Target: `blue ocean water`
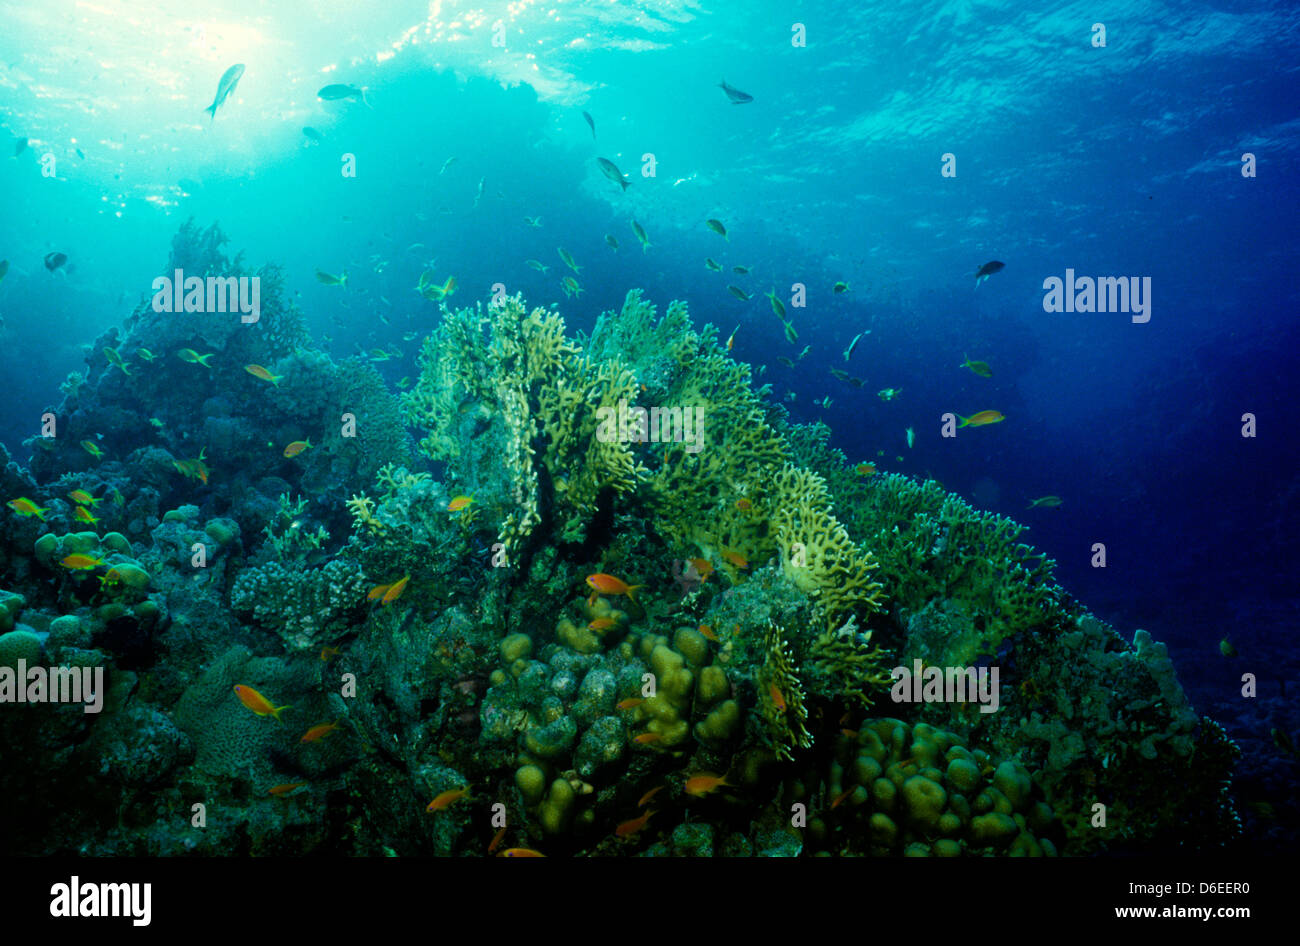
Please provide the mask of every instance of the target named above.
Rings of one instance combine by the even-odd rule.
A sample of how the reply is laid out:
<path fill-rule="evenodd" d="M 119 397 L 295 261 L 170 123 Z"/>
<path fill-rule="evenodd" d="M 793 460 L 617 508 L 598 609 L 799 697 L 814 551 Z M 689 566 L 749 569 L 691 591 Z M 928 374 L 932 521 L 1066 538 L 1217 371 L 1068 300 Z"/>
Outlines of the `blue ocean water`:
<path fill-rule="evenodd" d="M 10 264 L 0 286 L 0 439 L 21 463 L 64 378 L 101 357 L 90 344 L 147 296 L 180 224 L 217 222 L 248 261 L 279 263 L 319 345 L 337 357 L 395 347 L 401 354 L 375 364 L 390 386 L 415 375 L 419 340 L 438 323 L 438 309 L 412 291 L 425 268 L 457 278 L 458 301 L 485 298 L 495 283 L 562 311 L 572 329 L 588 329 L 636 286 L 659 304 L 685 299 L 697 324 L 712 322 L 798 421 L 824 420 L 849 459 L 939 481 L 974 504 L 1029 524 L 1027 540 L 1057 560 L 1060 583 L 1102 618 L 1166 641 L 1191 700 L 1242 745 L 1247 789 L 1294 779 L 1294 764 L 1271 743 L 1269 729 L 1300 730 L 1287 687 L 1300 669 L 1293 638 L 1300 616 L 1296 441 L 1300 135 L 1296 93 L 1297 21 L 1289 3 L 1072 4 L 1047 12 L 1027 3 L 826 3 L 402 3 L 334 10 L 315 4 L 10 5 L 0 43 L 0 257 Z M 1150 279 L 1149 322 L 1122 312 L 1044 312 L 1045 280 L 1067 275 Z M 943 437 L 944 417 L 988 410 L 1006 420 Z M 211 119 L 204 111 L 231 64 L 246 65 L 238 85 Z M 580 263 L 581 297 L 565 297 L 560 246 Z M 783 299 L 799 340 L 789 342 L 764 293 Z M 329 82 L 365 88 L 365 98 L 319 99 Z M 611 160 L 630 181 L 624 190 L 602 174 L 596 158 Z M 348 273 L 346 292 L 319 282 L 315 273 Z M 1242 699 L 1242 673 L 1258 674 L 1258 697 Z M 978 285 L 975 270 L 994 259 L 1006 267 Z M 718 85 L 722 80 L 753 97 L 735 105 Z M 961 367 L 965 357 L 989 363 L 989 379 Z M 1032 499 L 1052 495 L 1060 506 L 1028 509 Z M 832 367 L 863 380 L 860 387 L 831 376 Z M 66 264 L 47 270 L 48 253 L 66 253 Z M 726 240 L 704 224 L 725 221 Z"/>

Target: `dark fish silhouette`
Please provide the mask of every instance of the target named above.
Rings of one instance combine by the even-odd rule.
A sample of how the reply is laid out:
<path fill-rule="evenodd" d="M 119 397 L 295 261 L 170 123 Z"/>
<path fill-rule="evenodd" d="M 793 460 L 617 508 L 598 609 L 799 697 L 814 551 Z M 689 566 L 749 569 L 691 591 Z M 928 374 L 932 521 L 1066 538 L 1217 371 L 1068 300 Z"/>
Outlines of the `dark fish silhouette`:
<path fill-rule="evenodd" d="M 215 112 L 235 89 L 245 70 L 244 64 L 235 64 L 226 70 L 220 78 L 217 91 L 212 104 L 205 111 L 211 115 L 211 120 L 215 120 Z"/>
<path fill-rule="evenodd" d="M 596 139 L 596 133 L 594 120 L 588 112 L 582 110 L 582 114 L 586 122 L 589 126 L 594 140 Z"/>
<path fill-rule="evenodd" d="M 15 157 L 23 152 L 28 147 L 28 139 L 24 137 L 16 141 L 13 155 Z"/>
<path fill-rule="evenodd" d="M 730 86 L 723 80 L 719 84 L 732 104 L 744 104 L 754 101 L 752 96 Z"/>
<path fill-rule="evenodd" d="M 312 142 L 319 143 L 323 141 L 323 137 L 319 131 L 310 126 L 303 126 L 302 131 L 305 137 Z"/>
<path fill-rule="evenodd" d="M 64 264 L 67 260 L 66 254 L 59 252 L 51 252 L 44 257 L 44 264 L 47 269 L 52 272 Z"/>
<path fill-rule="evenodd" d="M 1003 269 L 1005 265 L 1003 262 L 994 260 L 987 263 L 980 267 L 975 275 L 976 279 L 976 287 L 995 273 Z"/>
<path fill-rule="evenodd" d="M 345 84 L 330 84 L 320 89 L 317 94 L 320 99 L 330 101 L 345 99 L 360 99 L 365 106 L 370 107 L 365 97 L 365 89 Z"/>

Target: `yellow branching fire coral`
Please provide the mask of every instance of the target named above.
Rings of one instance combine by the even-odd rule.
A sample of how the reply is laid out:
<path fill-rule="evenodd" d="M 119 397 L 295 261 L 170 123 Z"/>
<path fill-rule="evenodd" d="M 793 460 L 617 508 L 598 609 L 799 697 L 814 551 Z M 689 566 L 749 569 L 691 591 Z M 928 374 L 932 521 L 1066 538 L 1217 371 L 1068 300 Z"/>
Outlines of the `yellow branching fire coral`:
<path fill-rule="evenodd" d="M 360 531 L 363 527 L 372 532 L 382 531 L 385 527 L 381 521 L 374 516 L 374 511 L 376 507 L 375 501 L 362 494 L 358 494 L 347 500 L 346 505 L 353 518 L 354 531 Z"/>
<path fill-rule="evenodd" d="M 836 630 L 827 630 L 814 639 L 809 649 L 810 677 L 814 674 L 824 679 L 826 686 L 814 688 L 823 693 L 837 693 L 864 708 L 872 706 L 874 694 L 888 690 L 892 682 L 890 672 L 893 662 L 890 654 L 870 642 L 871 632 L 861 632 L 852 618 L 845 625 Z"/>
<path fill-rule="evenodd" d="M 820 606 L 829 622 L 836 625 L 855 614 L 868 614 L 879 609 L 883 594 L 881 586 L 872 580 L 871 572 L 877 567 L 871 553 L 855 546 L 844 528 L 832 514 L 830 497 L 823 479 L 816 474 L 787 464 L 773 476 L 770 491 L 771 520 L 784 574 Z"/>
<path fill-rule="evenodd" d="M 795 661 L 781 628 L 771 621 L 763 639 L 767 658 L 756 674 L 759 712 L 764 728 L 763 737 L 778 759 L 791 760 L 796 748 L 811 748 L 814 739 L 807 729 L 807 713 L 804 702 L 805 695 L 797 675 Z"/>
<path fill-rule="evenodd" d="M 494 497 L 509 510 L 500 529 L 500 540 L 508 550 L 518 547 L 541 520 L 540 466 L 546 469 L 547 507 L 556 511 L 559 532 L 571 539 L 579 535 L 604 489 L 623 494 L 635 489 L 641 471 L 627 441 L 599 436 L 601 408 L 615 409 L 632 399 L 637 387 L 633 374 L 616 361 L 596 365 L 584 357 L 579 346 L 565 337 L 565 322 L 558 313 L 538 308 L 529 313 L 518 295 L 490 307 L 449 313 L 440 329 L 426 341 L 421 354 L 421 379 L 404 401 L 410 422 L 427 430 L 420 449 L 435 459 L 459 459 L 468 444 L 481 443 L 478 470 L 460 470 L 474 489 L 509 493 Z"/>

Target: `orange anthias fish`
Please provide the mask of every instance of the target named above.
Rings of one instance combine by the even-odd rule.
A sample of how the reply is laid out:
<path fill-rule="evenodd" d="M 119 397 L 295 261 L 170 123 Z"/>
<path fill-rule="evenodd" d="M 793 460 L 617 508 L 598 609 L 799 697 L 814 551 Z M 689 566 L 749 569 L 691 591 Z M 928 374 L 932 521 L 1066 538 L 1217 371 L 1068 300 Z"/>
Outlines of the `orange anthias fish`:
<path fill-rule="evenodd" d="M 1000 422 L 1005 420 L 1005 416 L 1001 413 L 995 410 L 984 410 L 966 419 L 960 415 L 956 415 L 961 422 L 958 427 L 974 426 L 984 426 Z"/>
<path fill-rule="evenodd" d="M 749 563 L 747 559 L 739 553 L 728 549 L 723 549 L 721 554 L 724 559 L 738 569 L 749 569 Z"/>
<path fill-rule="evenodd" d="M 286 458 L 291 458 L 295 457 L 313 446 L 308 438 L 307 440 L 297 441 L 292 442 L 285 447 L 282 455 Z"/>
<path fill-rule="evenodd" d="M 310 728 L 299 741 L 302 743 L 309 743 L 318 741 L 322 739 L 338 728 L 339 724 L 338 719 L 332 723 L 328 724 L 320 724 Z"/>
<path fill-rule="evenodd" d="M 620 838 L 627 838 L 632 836 L 644 828 L 652 815 L 656 813 L 653 809 L 646 812 L 638 818 L 626 821 L 617 826 L 615 830 L 615 835 Z"/>
<path fill-rule="evenodd" d="M 305 782 L 299 782 L 276 785 L 268 790 L 268 794 L 276 796 L 284 795 L 309 783 Z"/>
<path fill-rule="evenodd" d="M 696 797 L 702 797 L 711 793 L 721 787 L 730 785 L 723 776 L 719 776 L 706 772 L 689 778 L 686 782 L 684 788 L 687 794 Z"/>
<path fill-rule="evenodd" d="M 616 704 L 616 708 L 620 710 L 627 710 L 635 708 L 646 701 L 642 698 L 628 698 Z"/>
<path fill-rule="evenodd" d="M 89 510 L 82 506 L 76 506 L 74 513 L 74 517 L 77 521 L 89 524 L 97 524 L 100 520 L 92 514 Z"/>
<path fill-rule="evenodd" d="M 606 631 L 618 625 L 617 622 L 613 617 L 603 617 L 592 620 L 587 626 L 588 630 L 599 631 Z"/>
<path fill-rule="evenodd" d="M 276 707 L 253 687 L 239 685 L 234 685 L 233 689 L 243 705 L 256 715 L 261 716 L 271 715 L 280 722 L 280 713 L 290 707 L 287 705 Z"/>
<path fill-rule="evenodd" d="M 323 663 L 327 661 L 332 657 L 337 656 L 342 652 L 339 648 L 331 646 L 324 646 L 321 651 L 319 658 Z"/>
<path fill-rule="evenodd" d="M 588 585 L 600 594 L 615 595 L 627 595 L 631 600 L 636 601 L 634 591 L 644 586 L 639 584 L 631 586 L 614 576 L 604 573 L 598 573 L 587 576 L 585 580 Z"/>
<path fill-rule="evenodd" d="M 93 507 L 103 500 L 93 496 L 86 491 L 78 489 L 70 492 L 68 495 L 75 502 L 81 505 Z"/>
<path fill-rule="evenodd" d="M 173 466 L 186 477 L 199 479 L 206 486 L 211 471 L 204 462 L 206 451 L 205 447 L 201 449 L 199 457 L 191 460 L 173 461 Z"/>
<path fill-rule="evenodd" d="M 545 857 L 545 855 L 538 851 L 533 849 L 521 848 L 511 848 L 504 851 L 498 856 L 507 857 Z"/>
<path fill-rule="evenodd" d="M 700 634 L 709 640 L 716 642 L 720 642 L 720 640 L 712 626 L 705 624 L 700 624 L 698 629 Z"/>
<path fill-rule="evenodd" d="M 644 807 L 654 796 L 665 787 L 662 784 L 647 791 L 637 803 L 637 807 Z"/>
<path fill-rule="evenodd" d="M 869 476 L 874 475 L 877 471 L 874 463 L 868 462 L 857 464 L 854 469 L 857 474 L 863 476 Z"/>
<path fill-rule="evenodd" d="M 747 512 L 753 510 L 753 505 L 751 501 L 745 498 L 740 498 L 735 501 L 735 506 L 738 510 Z"/>
<path fill-rule="evenodd" d="M 34 515 L 43 522 L 44 520 L 44 513 L 48 511 L 48 507 L 39 507 L 29 499 L 25 497 L 21 497 L 10 501 L 6 504 L 20 515 L 26 517 Z"/>
<path fill-rule="evenodd" d="M 244 370 L 253 376 L 277 386 L 279 381 L 283 379 L 284 375 L 274 375 L 266 368 L 258 364 L 251 364 L 245 366 Z"/>
<path fill-rule="evenodd" d="M 839 794 L 836 798 L 832 800 L 830 807 L 832 810 L 836 808 L 856 790 L 855 788 L 851 788 Z"/>
<path fill-rule="evenodd" d="M 381 598 L 381 605 L 388 605 L 397 599 L 403 593 L 409 582 L 410 578 L 409 574 L 398 581 L 387 587 Z"/>
<path fill-rule="evenodd" d="M 769 694 L 772 701 L 779 712 L 784 713 L 787 711 L 787 705 L 782 692 L 778 686 L 774 683 L 769 683 Z"/>
<path fill-rule="evenodd" d="M 104 564 L 103 559 L 80 553 L 73 553 L 61 560 L 61 564 L 70 569 L 75 570 L 89 570 L 94 568 L 99 565 Z"/>
<path fill-rule="evenodd" d="M 633 741 L 638 744 L 645 745 L 656 743 L 663 739 L 662 733 L 656 732 L 645 732 L 634 737 Z"/>
<path fill-rule="evenodd" d="M 436 796 L 429 804 L 426 809 L 427 812 L 435 812 L 443 810 L 462 798 L 466 797 L 469 792 L 469 786 L 463 786 L 456 789 L 449 789 Z"/>
<path fill-rule="evenodd" d="M 498 848 L 506 833 L 507 827 L 503 825 L 494 835 L 487 849 L 487 854 L 491 854 Z"/>
<path fill-rule="evenodd" d="M 687 561 L 695 570 L 702 581 L 707 581 L 714 571 L 714 567 L 709 559 L 701 558 L 692 558 Z"/>
<path fill-rule="evenodd" d="M 104 455 L 104 451 L 96 444 L 94 442 L 87 439 L 80 442 L 80 444 L 86 451 L 90 453 L 98 459 L 102 458 Z"/>
<path fill-rule="evenodd" d="M 468 507 L 473 501 L 472 497 L 461 495 L 452 499 L 447 506 L 447 512 L 458 512 Z"/>

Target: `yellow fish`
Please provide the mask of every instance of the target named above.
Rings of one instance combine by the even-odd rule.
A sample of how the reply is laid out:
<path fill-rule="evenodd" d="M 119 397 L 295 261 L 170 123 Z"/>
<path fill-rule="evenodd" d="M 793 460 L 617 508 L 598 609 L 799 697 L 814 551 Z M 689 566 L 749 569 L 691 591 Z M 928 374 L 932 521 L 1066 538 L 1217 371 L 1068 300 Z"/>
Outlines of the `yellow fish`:
<path fill-rule="evenodd" d="M 74 517 L 77 521 L 89 524 L 97 524 L 100 520 L 92 515 L 89 510 L 82 506 L 76 506 L 74 513 Z"/>
<path fill-rule="evenodd" d="M 102 559 L 79 553 L 75 553 L 67 556 L 61 560 L 61 564 L 70 569 L 75 570 L 89 570 L 103 563 Z"/>
<path fill-rule="evenodd" d="M 83 440 L 80 444 L 84 449 L 98 459 L 102 458 L 104 456 L 104 452 L 92 441 L 88 440 Z"/>
<path fill-rule="evenodd" d="M 91 506 L 97 505 L 103 499 L 94 497 L 84 490 L 78 490 L 70 491 L 68 496 L 80 505 Z"/>
<path fill-rule="evenodd" d="M 245 365 L 245 371 L 257 378 L 271 383 L 278 386 L 278 382 L 283 379 L 284 375 L 273 375 L 269 370 L 262 366 L 257 364 Z"/>
<path fill-rule="evenodd" d="M 984 410 L 968 418 L 956 415 L 961 422 L 958 427 L 975 426 L 984 426 L 1000 422 L 1005 420 L 1005 416 L 996 410 Z"/>
<path fill-rule="evenodd" d="M 44 513 L 48 511 L 48 507 L 39 507 L 29 499 L 25 497 L 21 497 L 7 503 L 8 506 L 13 509 L 20 515 L 26 517 L 34 515 L 43 522 L 44 520 Z"/>
<path fill-rule="evenodd" d="M 178 358 L 183 361 L 194 364 L 199 364 L 211 369 L 209 361 L 215 353 L 211 353 L 200 355 L 192 349 L 186 348 L 176 352 Z"/>
<path fill-rule="evenodd" d="M 115 348 L 108 347 L 104 347 L 103 352 L 110 365 L 120 368 L 124 374 L 130 375 L 130 370 Z"/>
<path fill-rule="evenodd" d="M 295 457 L 304 451 L 312 447 L 309 439 L 301 441 L 295 441 L 286 446 L 283 452 L 284 458 L 291 458 Z"/>

